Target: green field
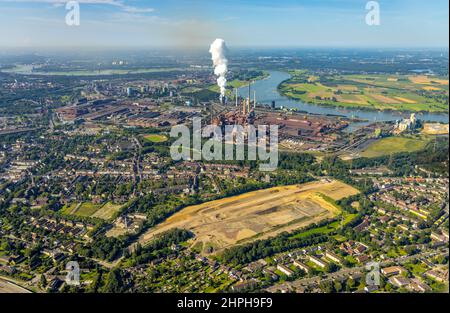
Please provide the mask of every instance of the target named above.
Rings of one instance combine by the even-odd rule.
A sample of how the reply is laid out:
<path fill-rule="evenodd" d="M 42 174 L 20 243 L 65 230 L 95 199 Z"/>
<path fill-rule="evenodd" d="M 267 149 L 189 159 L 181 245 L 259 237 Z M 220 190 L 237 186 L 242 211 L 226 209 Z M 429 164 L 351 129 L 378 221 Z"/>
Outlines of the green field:
<path fill-rule="evenodd" d="M 341 221 L 336 221 L 327 225 L 320 227 L 310 229 L 292 236 L 291 239 L 297 238 L 301 238 L 309 236 L 315 234 L 322 234 L 322 235 L 330 233 L 336 231 L 341 225 Z M 344 212 L 343 211 L 344 220 L 343 218 L 342 225 L 344 226 L 353 220 L 357 215 L 358 214 L 351 214 Z"/>
<path fill-rule="evenodd" d="M 314 76 L 303 70 L 290 71 L 292 78 L 278 86 L 280 93 L 288 97 L 314 104 L 377 110 L 389 110 L 417 112 L 421 111 L 436 112 L 448 112 L 448 106 L 446 102 L 449 93 L 448 78 L 444 77 L 432 77 L 421 75 L 349 75 L 332 75 Z"/>
<path fill-rule="evenodd" d="M 155 143 L 159 143 L 167 141 L 169 139 L 166 136 L 158 134 L 147 134 L 149 135 L 145 135 L 144 138 L 146 140 Z"/>
<path fill-rule="evenodd" d="M 94 204 L 90 202 L 85 202 L 81 204 L 81 206 L 72 214 L 79 216 L 85 217 L 89 217 L 91 216 L 100 209 L 101 205 L 97 204 Z"/>
<path fill-rule="evenodd" d="M 370 145 L 364 150 L 360 153 L 362 157 L 372 158 L 377 157 L 403 152 L 409 152 L 418 151 L 424 149 L 428 141 L 425 139 L 420 139 L 401 137 L 388 137 L 376 141 Z"/>
<path fill-rule="evenodd" d="M 122 206 L 120 205 L 114 204 L 110 202 L 108 202 L 105 204 L 92 215 L 92 217 L 94 217 L 106 220 L 110 219 L 120 210 Z"/>
<path fill-rule="evenodd" d="M 63 207 L 59 212 L 65 215 L 70 215 L 75 209 L 77 207 L 77 203 L 70 203 L 72 204 L 67 204 L 63 206 Z"/>
<path fill-rule="evenodd" d="M 85 202 L 81 203 L 81 205 L 77 203 L 73 203 L 69 205 L 64 206 L 60 212 L 65 215 L 71 215 L 83 217 L 93 217 L 102 219 L 107 220 L 113 217 L 115 213 L 119 211 L 122 206 L 120 205 L 116 205 L 110 202 L 103 204 L 96 204 L 89 202 Z"/>

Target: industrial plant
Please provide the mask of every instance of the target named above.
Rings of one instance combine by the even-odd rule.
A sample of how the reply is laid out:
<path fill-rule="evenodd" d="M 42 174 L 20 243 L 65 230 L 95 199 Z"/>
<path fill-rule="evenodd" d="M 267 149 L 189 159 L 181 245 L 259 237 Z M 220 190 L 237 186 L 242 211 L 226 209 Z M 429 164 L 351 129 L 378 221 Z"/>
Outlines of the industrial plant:
<path fill-rule="evenodd" d="M 221 98 L 222 106 L 223 104 L 225 109 L 219 114 L 212 117 L 211 122 L 212 125 L 220 126 L 229 125 L 239 125 L 243 126 L 250 125 L 254 124 L 256 116 L 256 91 L 253 92 L 253 102 L 251 96 L 251 82 L 248 86 L 248 97 L 245 99 L 243 99 L 238 96 L 238 88 L 235 89 L 235 106 L 233 107 L 228 104 L 225 97 Z"/>

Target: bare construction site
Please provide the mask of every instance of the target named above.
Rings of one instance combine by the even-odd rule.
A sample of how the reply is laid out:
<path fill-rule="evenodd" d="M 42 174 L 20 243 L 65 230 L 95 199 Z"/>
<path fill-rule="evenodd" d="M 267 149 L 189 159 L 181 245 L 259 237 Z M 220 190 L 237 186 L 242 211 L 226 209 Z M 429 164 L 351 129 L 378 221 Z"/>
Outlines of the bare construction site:
<path fill-rule="evenodd" d="M 269 237 L 284 231 L 291 231 L 339 214 L 339 208 L 326 199 L 338 200 L 359 193 L 356 189 L 339 181 L 326 179 L 319 181 L 298 185 L 285 186 L 255 191 L 198 205 L 187 207 L 172 216 L 162 223 L 146 232 L 139 240 L 141 244 L 145 244 L 157 235 L 174 228 L 188 229 L 196 235 L 191 246 L 202 247 L 202 251 L 216 252 L 239 243 Z"/>

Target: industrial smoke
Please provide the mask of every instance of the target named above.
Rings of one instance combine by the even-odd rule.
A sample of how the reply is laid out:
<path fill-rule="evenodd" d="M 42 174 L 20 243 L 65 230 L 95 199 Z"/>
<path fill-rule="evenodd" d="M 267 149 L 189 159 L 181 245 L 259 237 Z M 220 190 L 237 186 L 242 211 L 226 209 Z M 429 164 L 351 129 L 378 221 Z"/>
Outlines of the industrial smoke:
<path fill-rule="evenodd" d="M 213 62 L 214 69 L 214 73 L 217 77 L 217 83 L 220 89 L 221 99 L 224 99 L 225 95 L 227 79 L 226 81 L 226 75 L 228 71 L 228 61 L 226 57 L 227 53 L 227 48 L 224 39 L 217 39 L 211 44 L 209 52 L 211 53 L 211 57 Z"/>

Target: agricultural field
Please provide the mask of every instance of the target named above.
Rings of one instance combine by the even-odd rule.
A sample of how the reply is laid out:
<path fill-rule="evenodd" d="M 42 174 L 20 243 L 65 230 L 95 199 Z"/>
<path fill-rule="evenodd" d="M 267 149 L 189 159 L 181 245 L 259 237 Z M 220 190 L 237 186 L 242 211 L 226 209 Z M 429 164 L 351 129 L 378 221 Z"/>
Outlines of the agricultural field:
<path fill-rule="evenodd" d="M 383 138 L 374 142 L 361 152 L 362 157 L 372 158 L 377 157 L 403 152 L 411 152 L 418 151 L 424 149 L 429 140 L 425 138 L 419 138 L 397 137 L 386 137 L 388 138 Z"/>
<path fill-rule="evenodd" d="M 364 109 L 421 112 L 448 112 L 448 101 L 449 91 L 448 78 L 419 75 L 349 75 L 315 76 L 313 80 L 308 72 L 299 70 L 290 72 L 292 78 L 279 86 L 279 91 L 285 96 L 303 101 L 308 103 L 346 107 L 356 107 Z"/>
<path fill-rule="evenodd" d="M 255 191 L 202 204 L 188 207 L 175 214 L 156 227 L 151 229 L 140 238 L 140 242 L 144 244 L 149 241 L 156 235 L 173 228 L 180 228 L 192 231 L 196 235 L 191 247 L 201 248 L 203 253 L 212 252 L 217 252 L 234 245 L 258 239 L 268 238 L 284 231 L 290 231 L 336 216 L 341 212 L 339 208 L 327 199 L 336 200 L 357 194 L 358 190 L 339 181 L 333 180 L 323 180 L 304 184 L 279 187 Z M 206 247 L 210 250 L 206 252 L 201 247 Z"/>
<path fill-rule="evenodd" d="M 119 211 L 122 205 L 116 205 L 110 202 L 103 204 L 96 204 L 89 202 L 84 202 L 82 203 L 74 203 L 70 205 L 66 205 L 61 211 L 64 215 L 71 215 L 83 217 L 91 217 L 98 218 L 106 220 L 111 219 L 115 213 Z"/>

